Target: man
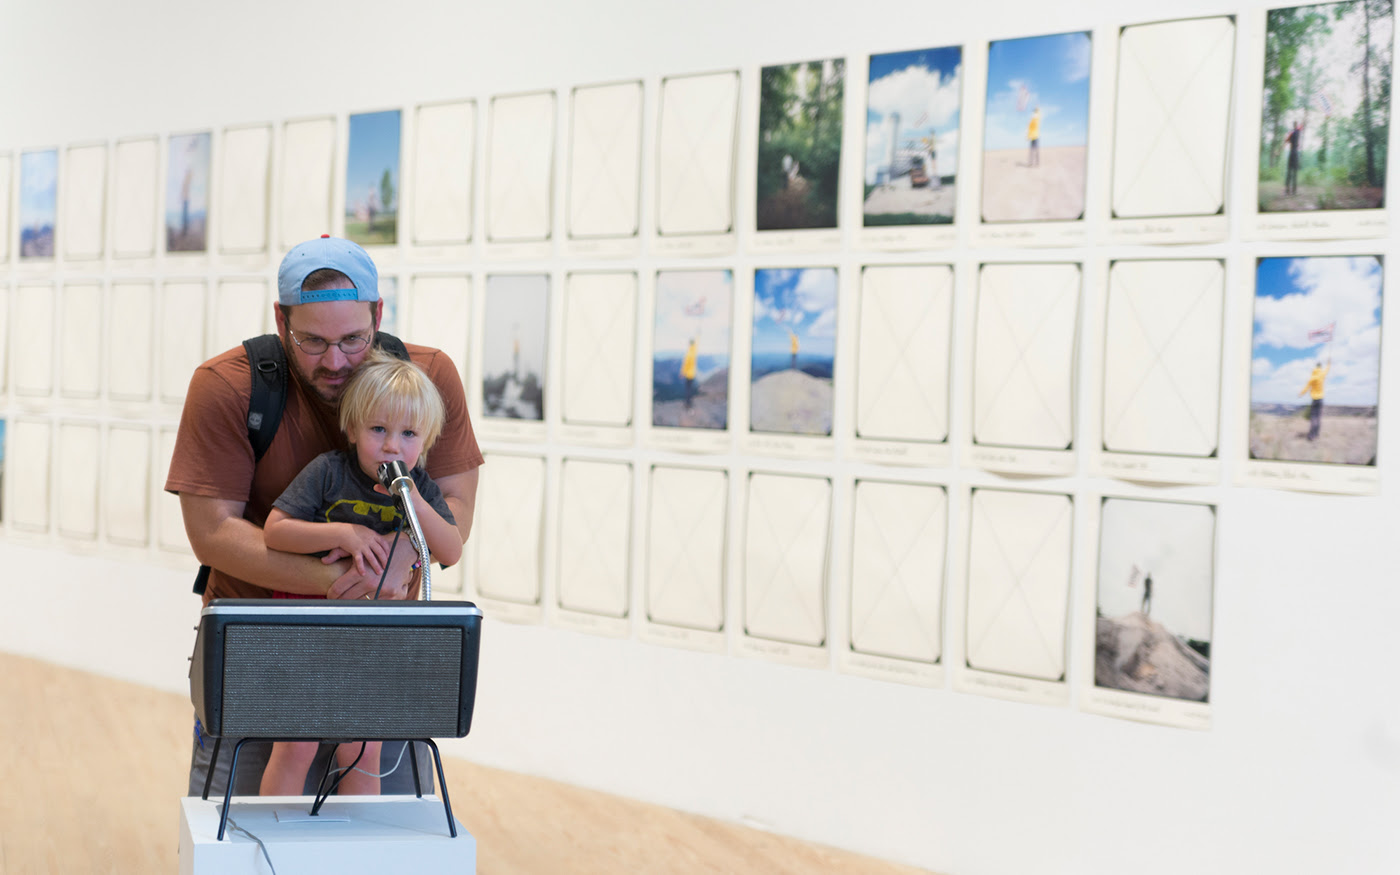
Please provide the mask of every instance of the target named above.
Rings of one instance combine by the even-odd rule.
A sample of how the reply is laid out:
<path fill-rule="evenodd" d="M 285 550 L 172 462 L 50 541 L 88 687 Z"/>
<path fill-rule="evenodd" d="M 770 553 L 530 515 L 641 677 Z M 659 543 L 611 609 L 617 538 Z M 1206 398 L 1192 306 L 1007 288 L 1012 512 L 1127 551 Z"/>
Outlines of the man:
<path fill-rule="evenodd" d="M 280 266 L 275 320 L 289 366 L 286 407 L 278 430 L 262 459 L 256 460 L 246 431 L 252 376 L 247 352 L 240 346 L 203 363 L 191 378 L 165 490 L 179 495 L 187 535 L 198 559 L 212 568 L 204 598 L 270 598 L 272 590 L 342 599 L 371 598 L 379 577 L 355 572 L 348 561 L 334 553 L 322 559 L 267 549 L 261 528 L 274 501 L 306 464 L 322 452 L 347 446 L 338 424 L 338 401 L 350 374 L 369 352 L 382 315 L 376 268 L 366 252 L 350 241 L 325 236 L 293 247 Z M 447 423 L 429 460 L 428 473 L 440 486 L 464 542 L 471 529 L 481 455 L 468 417 L 463 388 L 455 366 L 440 350 L 408 345 L 409 357 L 427 371 L 443 398 Z M 410 567 L 416 557 L 412 549 L 396 550 L 380 598 L 404 599 L 416 596 L 417 580 Z M 241 753 L 235 793 L 255 795 L 268 752 L 266 745 L 249 745 Z M 212 745 L 196 728 L 189 795 L 201 793 Z M 412 775 L 406 765 L 384 780 L 383 793 L 412 792 Z M 211 792 L 224 792 L 231 753 L 222 751 Z M 398 746 L 384 746 L 384 763 L 394 763 Z M 309 774 L 320 776 L 319 763 Z"/>
<path fill-rule="evenodd" d="M 1303 121 L 1297 121 L 1286 138 L 1288 150 L 1285 190 L 1285 194 L 1296 194 L 1300 161 L 1301 137 L 1303 129 Z"/>
<path fill-rule="evenodd" d="M 1309 413 L 1310 427 L 1306 437 L 1307 441 L 1314 441 L 1319 437 L 1322 415 L 1325 379 L 1330 371 L 1330 356 L 1325 368 L 1320 361 L 1316 363 L 1305 386 L 1300 390 L 1299 395 L 1310 394 L 1311 402 Z"/>

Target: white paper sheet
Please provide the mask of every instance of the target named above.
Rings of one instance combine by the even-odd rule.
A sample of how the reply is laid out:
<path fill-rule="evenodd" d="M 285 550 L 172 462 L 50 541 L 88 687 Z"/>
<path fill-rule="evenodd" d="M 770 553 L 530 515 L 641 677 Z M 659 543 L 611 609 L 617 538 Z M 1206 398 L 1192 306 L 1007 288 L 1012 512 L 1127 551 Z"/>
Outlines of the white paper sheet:
<path fill-rule="evenodd" d="M 728 476 L 726 471 L 655 465 L 651 470 L 646 545 L 646 615 L 651 623 L 717 632 L 725 627 L 725 568 L 728 497 Z"/>
<path fill-rule="evenodd" d="M 76 146 L 67 149 L 61 181 L 62 195 L 60 226 L 63 230 L 62 237 L 64 258 L 70 260 L 89 260 L 101 258 L 104 252 L 104 228 L 106 196 L 107 145 L 103 144 Z"/>
<path fill-rule="evenodd" d="M 855 483 L 850 598 L 850 648 L 863 653 L 929 663 L 939 662 L 942 656 L 942 612 L 948 520 L 946 489 L 935 486 L 862 480 Z"/>
<path fill-rule="evenodd" d="M 858 344 L 856 436 L 869 439 L 938 442 L 948 439 L 950 350 L 952 325 L 953 273 L 951 266 L 868 266 L 862 272 Z"/>
<path fill-rule="evenodd" d="M 632 237 L 639 232 L 642 114 L 642 83 L 638 81 L 577 88 L 573 91 L 568 188 L 568 233 L 571 238 Z"/>
<path fill-rule="evenodd" d="M 57 458 L 62 461 L 55 469 L 55 491 L 57 495 L 57 529 L 60 536 L 81 540 L 96 540 L 98 522 L 97 485 L 99 481 L 100 445 L 100 427 L 94 423 L 63 422 L 58 425 Z"/>
<path fill-rule="evenodd" d="M 11 303 L 11 294 L 8 285 L 0 284 L 0 392 L 8 391 L 8 367 L 9 335 L 8 336 L 9 315 Z"/>
<path fill-rule="evenodd" d="M 158 172 L 159 161 L 158 140 L 152 137 L 117 142 L 114 148 L 114 205 L 110 237 L 114 256 L 118 258 L 148 258 L 154 256 L 156 244 Z"/>
<path fill-rule="evenodd" d="M 316 118 L 285 123 L 283 131 L 281 188 L 278 203 L 281 248 L 288 249 L 300 242 L 331 232 L 331 204 L 334 169 L 336 123 L 333 118 Z"/>
<path fill-rule="evenodd" d="M 121 339 L 122 343 L 108 343 L 105 355 L 108 397 L 115 401 L 138 402 L 148 401 L 152 396 L 154 349 L 154 288 L 151 282 L 119 282 L 112 285 L 109 297 L 109 315 L 110 337 Z"/>
<path fill-rule="evenodd" d="M 213 355 L 242 344 L 244 340 L 267 332 L 267 323 L 270 318 L 270 307 L 268 287 L 266 280 L 226 279 L 219 282 L 216 288 L 211 313 L 210 326 L 212 334 L 208 352 Z"/>
<path fill-rule="evenodd" d="M 657 187 L 657 233 L 663 236 L 672 235 L 725 234 L 735 229 L 735 188 L 734 177 L 737 149 L 739 72 L 729 72 L 665 78 L 662 82 L 658 142 Z"/>
<path fill-rule="evenodd" d="M 69 283 L 63 287 L 63 317 L 60 327 L 60 394 L 66 398 L 92 399 L 99 397 L 101 385 L 101 359 L 103 336 L 102 287 L 97 283 Z M 125 338 L 116 338 L 119 345 L 125 343 Z"/>
<path fill-rule="evenodd" d="M 411 299 L 408 303 L 409 319 L 408 329 L 403 336 L 415 343 L 437 348 L 447 353 L 457 366 L 460 374 L 465 372 L 471 301 L 471 278 L 463 275 L 450 276 L 414 276 L 411 285 Z"/>
<path fill-rule="evenodd" d="M 5 486 L 8 492 L 4 506 L 5 516 L 11 526 L 19 530 L 33 532 L 45 532 L 49 530 L 51 434 L 51 423 L 46 420 L 17 418 L 9 422 L 8 447 L 5 460 Z"/>
<path fill-rule="evenodd" d="M 227 128 L 223 131 L 219 181 L 215 206 L 221 252 L 228 254 L 263 252 L 267 247 L 268 230 L 272 129 L 269 124 Z"/>
<path fill-rule="evenodd" d="M 1218 448 L 1224 290 L 1224 264 L 1216 260 L 1115 261 L 1110 270 L 1105 337 L 1103 412 L 1103 446 L 1106 451 L 1209 457 Z"/>
<path fill-rule="evenodd" d="M 564 609 L 618 618 L 628 615 L 630 595 L 630 563 L 632 487 L 632 468 L 630 464 L 565 458 L 562 465 L 559 514 L 558 605 Z"/>
<path fill-rule="evenodd" d="M 1215 214 L 1224 206 L 1226 152 L 1228 147 L 1235 27 L 1233 18 L 1224 16 L 1125 27 L 1120 36 L 1113 165 L 1112 214 L 1117 219 Z"/>
<path fill-rule="evenodd" d="M 519 242 L 548 240 L 551 232 L 555 127 L 555 95 L 550 92 L 492 98 L 488 156 L 487 211 L 487 237 L 492 242 Z"/>
<path fill-rule="evenodd" d="M 563 419 L 566 424 L 627 427 L 632 422 L 637 318 L 637 274 L 627 273 L 572 273 L 567 277 L 563 334 Z"/>
<path fill-rule="evenodd" d="M 151 432 L 146 428 L 115 425 L 108 429 L 105 459 L 102 474 L 102 523 L 106 540 L 113 543 L 143 547 L 149 543 L 149 502 L 151 482 Z"/>
<path fill-rule="evenodd" d="M 1049 681 L 1063 680 L 1066 670 L 1066 635 L 1073 533 L 1073 503 L 1068 495 L 974 489 L 971 500 L 970 541 L 966 588 L 965 657 L 970 669 Z"/>
<path fill-rule="evenodd" d="M 544 458 L 491 453 L 480 478 L 473 536 L 477 551 L 473 582 L 477 593 L 483 598 L 518 604 L 538 605 L 542 596 L 543 531 L 545 464 Z"/>
<path fill-rule="evenodd" d="M 160 431 L 158 464 L 152 472 L 152 479 L 156 481 L 158 491 L 157 518 L 158 547 L 165 551 L 183 554 L 192 554 L 185 530 L 178 496 L 164 491 L 163 486 L 169 469 L 176 437 L 176 428 L 164 427 Z"/>
<path fill-rule="evenodd" d="M 744 628 L 747 636 L 813 647 L 824 645 L 827 637 L 827 564 L 831 498 L 831 481 L 824 478 L 752 473 L 748 483 L 744 575 Z"/>
<path fill-rule="evenodd" d="M 159 396 L 161 401 L 174 404 L 182 404 L 193 370 L 206 359 L 204 341 L 205 330 L 206 286 L 201 282 L 173 282 L 164 284 L 161 289 L 159 348 Z"/>
<path fill-rule="evenodd" d="M 52 283 L 44 284 L 22 284 L 15 287 L 11 320 L 15 393 L 22 396 L 46 398 L 52 394 L 54 386 L 54 350 L 53 333 L 55 314 L 56 292 Z"/>
<path fill-rule="evenodd" d="M 416 115 L 415 144 L 412 197 L 412 241 L 418 245 L 462 244 L 471 240 L 473 229 L 473 180 L 476 128 L 476 104 L 473 100 L 450 103 L 418 106 Z"/>
<path fill-rule="evenodd" d="M 982 267 L 978 297 L 973 382 L 973 440 L 980 444 L 1059 450 L 1072 446 L 1074 435 L 1074 382 L 1077 320 L 1081 272 L 1078 264 L 989 264 Z"/>

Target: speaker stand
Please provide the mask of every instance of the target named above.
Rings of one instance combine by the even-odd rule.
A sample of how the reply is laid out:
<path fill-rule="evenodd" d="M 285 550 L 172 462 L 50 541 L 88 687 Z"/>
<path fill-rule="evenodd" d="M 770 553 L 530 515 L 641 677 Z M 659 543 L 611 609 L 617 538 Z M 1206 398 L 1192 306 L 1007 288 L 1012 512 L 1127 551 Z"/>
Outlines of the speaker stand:
<path fill-rule="evenodd" d="M 457 831 L 450 804 L 450 796 L 447 788 L 439 748 L 431 738 L 412 739 L 369 739 L 376 741 L 404 741 L 407 745 L 414 782 L 416 797 L 423 797 L 414 742 L 423 742 L 431 748 L 439 784 L 442 791 L 443 803 L 450 836 L 456 839 Z M 216 841 L 224 840 L 240 751 L 246 742 L 304 741 L 308 739 L 256 738 L 241 738 L 235 743 Z M 217 763 L 223 737 L 215 737 L 202 795 L 203 800 L 208 801 L 215 767 Z M 313 804 L 310 814 L 316 816 L 325 799 L 320 799 Z M 332 755 L 329 759 L 321 783 L 322 787 L 335 759 Z"/>

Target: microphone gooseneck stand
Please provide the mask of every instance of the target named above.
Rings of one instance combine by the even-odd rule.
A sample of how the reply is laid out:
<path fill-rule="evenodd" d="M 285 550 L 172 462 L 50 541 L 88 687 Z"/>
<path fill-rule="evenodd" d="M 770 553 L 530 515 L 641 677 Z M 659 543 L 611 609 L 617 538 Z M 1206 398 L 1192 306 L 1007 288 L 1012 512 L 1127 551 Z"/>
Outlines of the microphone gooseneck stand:
<path fill-rule="evenodd" d="M 378 470 L 379 480 L 398 501 L 408 522 L 410 539 L 418 555 L 421 574 L 420 600 L 431 601 L 431 557 L 411 496 L 413 485 L 412 480 L 404 463 L 398 460 L 382 463 Z"/>

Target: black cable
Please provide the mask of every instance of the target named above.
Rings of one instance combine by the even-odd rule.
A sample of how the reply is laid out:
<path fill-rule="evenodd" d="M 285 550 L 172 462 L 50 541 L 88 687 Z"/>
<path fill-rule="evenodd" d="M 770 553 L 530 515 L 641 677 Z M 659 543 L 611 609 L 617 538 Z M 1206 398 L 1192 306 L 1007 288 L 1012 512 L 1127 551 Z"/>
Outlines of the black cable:
<path fill-rule="evenodd" d="M 391 543 L 391 547 L 382 572 L 380 580 L 372 597 L 371 600 L 378 600 L 380 592 L 388 572 L 396 546 L 403 529 L 403 521 L 401 518 L 399 524 L 395 532 L 395 537 Z"/>
<path fill-rule="evenodd" d="M 362 741 L 360 752 L 352 763 L 344 769 L 333 772 L 334 778 L 331 782 L 329 787 L 324 787 L 327 775 L 323 776 L 321 783 L 318 787 L 311 811 L 313 816 L 318 813 L 322 806 L 335 791 L 345 775 L 349 774 L 355 767 L 364 755 L 366 748 L 366 742 Z M 338 750 L 339 744 L 330 753 L 333 759 Z"/>

